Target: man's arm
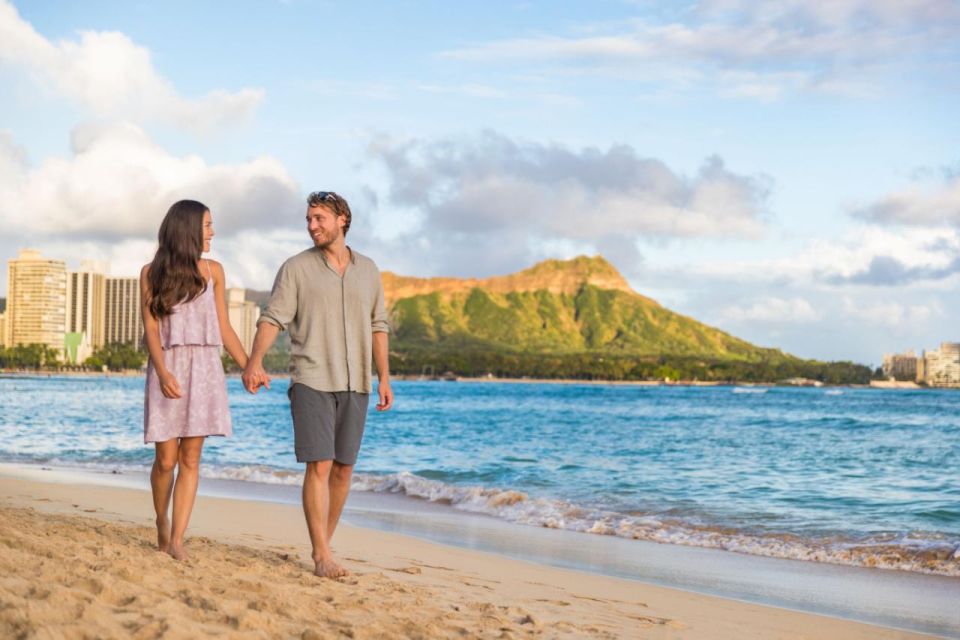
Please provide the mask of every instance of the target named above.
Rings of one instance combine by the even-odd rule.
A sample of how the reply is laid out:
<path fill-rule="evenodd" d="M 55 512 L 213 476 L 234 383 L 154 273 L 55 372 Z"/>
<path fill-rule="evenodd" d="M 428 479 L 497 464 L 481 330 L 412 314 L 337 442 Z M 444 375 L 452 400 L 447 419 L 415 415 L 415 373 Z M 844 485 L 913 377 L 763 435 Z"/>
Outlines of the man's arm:
<path fill-rule="evenodd" d="M 379 403 L 375 406 L 378 411 L 388 411 L 392 406 L 394 398 L 390 382 L 389 363 L 389 337 L 387 332 L 375 332 L 372 337 L 373 341 L 372 346 L 374 363 L 377 369 L 379 382 L 378 387 Z"/>
<path fill-rule="evenodd" d="M 376 286 L 376 295 L 373 309 L 371 313 L 372 341 L 373 358 L 378 372 L 379 382 L 378 386 L 379 402 L 376 407 L 378 411 L 385 411 L 391 408 L 394 398 L 390 383 L 389 362 L 389 333 L 388 313 L 385 303 L 385 298 L 382 280 L 379 270 L 375 270 Z"/>

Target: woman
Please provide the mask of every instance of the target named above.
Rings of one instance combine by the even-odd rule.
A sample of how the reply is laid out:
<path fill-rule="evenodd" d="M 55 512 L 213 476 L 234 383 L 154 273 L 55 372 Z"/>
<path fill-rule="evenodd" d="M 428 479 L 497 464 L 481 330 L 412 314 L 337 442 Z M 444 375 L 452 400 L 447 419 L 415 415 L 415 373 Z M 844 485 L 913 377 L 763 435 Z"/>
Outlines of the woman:
<path fill-rule="evenodd" d="M 149 355 L 145 392 L 144 442 L 155 443 L 155 460 L 150 474 L 158 535 L 158 548 L 179 560 L 185 560 L 184 537 L 196 496 L 200 456 L 205 438 L 212 435 L 230 436 L 231 428 L 224 373 L 220 356 L 221 344 L 242 369 L 247 363 L 247 355 L 229 323 L 225 298 L 225 275 L 222 266 L 215 261 L 201 258 L 201 253 L 209 251 L 214 234 L 211 214 L 207 207 L 197 201 L 182 200 L 171 206 L 160 227 L 158 249 L 151 263 L 143 267 L 140 278 L 145 340 Z M 172 524 L 167 516 L 172 496 Z"/>

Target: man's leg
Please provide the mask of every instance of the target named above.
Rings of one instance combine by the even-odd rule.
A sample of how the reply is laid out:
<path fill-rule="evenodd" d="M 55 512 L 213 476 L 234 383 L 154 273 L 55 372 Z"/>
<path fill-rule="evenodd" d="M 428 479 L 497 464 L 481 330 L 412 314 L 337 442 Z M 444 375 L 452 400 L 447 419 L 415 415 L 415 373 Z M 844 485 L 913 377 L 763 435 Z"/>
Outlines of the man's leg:
<path fill-rule="evenodd" d="M 155 457 L 150 476 L 153 500 L 156 514 L 156 521 L 158 540 L 158 550 L 162 552 L 168 552 L 170 540 L 170 523 L 168 515 L 174 480 L 174 470 L 177 464 L 179 443 L 177 438 L 168 441 L 155 443 Z"/>
<path fill-rule="evenodd" d="M 335 394 L 337 401 L 336 405 L 335 454 L 329 480 L 330 503 L 327 527 L 328 541 L 332 539 L 340 518 L 350 490 L 353 470 L 362 442 L 369 398 L 369 394 L 362 394 L 354 392 L 339 392 Z M 342 460 L 350 462 L 337 462 Z"/>
<path fill-rule="evenodd" d="M 334 559 L 329 544 L 328 528 L 331 502 L 329 484 L 333 460 L 307 462 L 303 486 L 303 506 L 313 550 L 312 558 L 315 563 L 315 575 L 322 577 L 336 578 L 349 575 L 348 571 L 339 565 Z"/>
<path fill-rule="evenodd" d="M 353 465 L 342 464 L 334 461 L 330 472 L 329 483 L 329 513 L 327 525 L 327 536 L 328 542 L 332 540 L 335 531 L 347 498 L 351 484 Z"/>
<path fill-rule="evenodd" d="M 179 450 L 178 463 L 179 467 L 173 493 L 173 520 L 169 552 L 176 560 L 186 560 L 187 556 L 183 546 L 183 541 L 195 501 L 199 477 L 199 467 L 204 437 L 187 437 L 181 438 Z"/>

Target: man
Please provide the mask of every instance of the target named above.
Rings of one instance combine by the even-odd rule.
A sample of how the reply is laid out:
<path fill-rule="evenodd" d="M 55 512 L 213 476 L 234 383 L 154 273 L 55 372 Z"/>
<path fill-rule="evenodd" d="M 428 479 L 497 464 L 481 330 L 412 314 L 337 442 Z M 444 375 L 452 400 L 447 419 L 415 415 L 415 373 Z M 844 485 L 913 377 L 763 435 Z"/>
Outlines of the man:
<path fill-rule="evenodd" d="M 306 222 L 314 247 L 289 258 L 279 269 L 268 304 L 259 319 L 253 349 L 242 377 L 246 390 L 255 394 L 261 385 L 269 388 L 269 378 L 262 366 L 263 357 L 283 329 L 289 331 L 291 344 L 291 377 L 289 391 L 297 461 L 306 463 L 302 500 L 313 549 L 316 576 L 335 578 L 349 574 L 332 556 L 330 544 L 349 491 L 353 467 L 360 447 L 372 385 L 371 358 L 375 361 L 379 378 L 377 411 L 387 411 L 393 403 L 388 364 L 388 324 L 380 273 L 372 260 L 352 250 L 344 241 L 353 217 L 346 201 L 336 193 L 320 191 L 309 195 Z"/>

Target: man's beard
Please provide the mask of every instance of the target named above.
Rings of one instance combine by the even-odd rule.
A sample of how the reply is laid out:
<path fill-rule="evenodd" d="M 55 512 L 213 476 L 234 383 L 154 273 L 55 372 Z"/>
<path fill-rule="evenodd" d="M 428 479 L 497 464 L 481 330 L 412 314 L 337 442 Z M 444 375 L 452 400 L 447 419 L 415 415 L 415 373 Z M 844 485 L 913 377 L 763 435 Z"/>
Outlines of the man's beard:
<path fill-rule="evenodd" d="M 324 234 L 319 237 L 312 237 L 316 247 L 321 249 L 325 249 L 337 240 L 337 235 L 328 236 Z"/>

